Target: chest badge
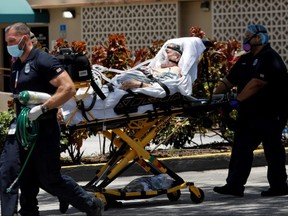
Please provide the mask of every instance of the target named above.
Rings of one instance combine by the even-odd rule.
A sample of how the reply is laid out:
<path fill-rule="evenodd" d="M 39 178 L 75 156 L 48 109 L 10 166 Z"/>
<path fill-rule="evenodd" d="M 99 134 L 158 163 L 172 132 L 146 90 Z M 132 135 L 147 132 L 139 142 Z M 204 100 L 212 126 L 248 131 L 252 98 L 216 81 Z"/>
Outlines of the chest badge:
<path fill-rule="evenodd" d="M 253 66 L 256 66 L 258 62 L 258 59 L 255 59 L 253 63 Z"/>
<path fill-rule="evenodd" d="M 25 74 L 28 74 L 30 71 L 30 64 L 28 63 L 26 63 L 25 68 L 25 72 L 24 70 Z"/>

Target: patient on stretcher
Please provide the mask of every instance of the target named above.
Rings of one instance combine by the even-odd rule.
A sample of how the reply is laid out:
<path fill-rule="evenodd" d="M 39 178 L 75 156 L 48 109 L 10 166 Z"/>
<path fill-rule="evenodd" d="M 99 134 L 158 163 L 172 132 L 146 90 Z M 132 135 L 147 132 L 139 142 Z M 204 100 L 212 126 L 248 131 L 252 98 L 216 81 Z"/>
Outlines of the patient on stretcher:
<path fill-rule="evenodd" d="M 65 103 L 62 109 L 65 123 L 69 122 L 69 125 L 76 125 L 84 120 L 82 111 L 77 109 L 80 100 L 84 107 L 90 107 L 93 102 L 93 108 L 89 111 L 88 120 L 114 118 L 118 116 L 114 111 L 114 108 L 119 102 L 122 97 L 127 94 L 131 94 L 131 90 L 134 94 L 140 93 L 149 96 L 159 98 L 165 98 L 168 94 L 172 95 L 176 93 L 179 93 L 186 96 L 192 95 L 192 85 L 197 77 L 198 61 L 205 47 L 201 39 L 197 37 L 185 37 L 181 38 L 173 39 L 167 41 L 151 61 L 148 66 L 137 68 L 122 72 L 111 79 L 110 85 L 101 85 L 101 90 L 106 97 L 104 100 L 95 95 L 93 88 L 80 88 L 77 92 L 76 96 Z M 138 110 L 136 114 L 145 112 L 153 109 L 153 105 L 147 105 L 139 106 Z M 92 74 L 96 72 L 97 67 L 93 67 Z M 111 86 L 113 87 L 111 91 Z"/>
<path fill-rule="evenodd" d="M 121 83 L 120 89 L 126 90 L 129 89 L 139 88 L 152 87 L 151 82 L 152 80 L 147 77 L 149 75 L 154 78 L 161 82 L 161 81 L 169 79 L 177 79 L 181 77 L 182 76 L 181 72 L 181 68 L 177 65 L 181 57 L 182 53 L 181 47 L 179 45 L 172 43 L 168 44 L 167 45 L 165 51 L 167 55 L 168 56 L 164 59 L 159 68 L 147 68 L 147 70 L 142 73 L 140 73 L 137 77 L 137 73 L 134 71 L 133 75 L 131 79 L 129 79 L 129 76 L 121 76 L 118 78 Z"/>

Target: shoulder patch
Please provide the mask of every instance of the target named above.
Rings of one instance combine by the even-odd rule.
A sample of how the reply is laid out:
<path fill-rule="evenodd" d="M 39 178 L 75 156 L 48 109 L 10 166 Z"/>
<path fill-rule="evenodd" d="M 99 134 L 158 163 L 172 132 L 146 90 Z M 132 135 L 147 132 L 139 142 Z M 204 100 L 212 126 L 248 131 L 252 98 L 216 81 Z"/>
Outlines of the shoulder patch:
<path fill-rule="evenodd" d="M 24 70 L 25 74 L 28 74 L 30 71 L 30 64 L 28 61 L 25 65 L 25 69 Z"/>

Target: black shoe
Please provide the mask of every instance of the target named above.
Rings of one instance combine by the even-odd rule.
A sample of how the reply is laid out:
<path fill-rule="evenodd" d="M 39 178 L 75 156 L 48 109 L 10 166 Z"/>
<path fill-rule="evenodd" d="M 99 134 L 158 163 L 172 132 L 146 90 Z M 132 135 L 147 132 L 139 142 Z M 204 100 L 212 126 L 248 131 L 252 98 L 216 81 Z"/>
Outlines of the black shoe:
<path fill-rule="evenodd" d="M 268 190 L 264 191 L 261 192 L 261 196 L 265 197 L 278 196 L 288 195 L 288 188 L 278 189 L 273 189 L 269 188 Z"/>
<path fill-rule="evenodd" d="M 244 186 L 243 189 L 240 189 L 234 188 L 226 184 L 227 185 L 225 185 L 221 187 L 214 187 L 214 192 L 221 194 L 227 195 L 231 195 L 241 197 L 245 196 L 244 195 Z"/>
<path fill-rule="evenodd" d="M 60 199 L 59 200 L 59 211 L 63 214 L 67 212 L 69 205 L 70 204 Z"/>

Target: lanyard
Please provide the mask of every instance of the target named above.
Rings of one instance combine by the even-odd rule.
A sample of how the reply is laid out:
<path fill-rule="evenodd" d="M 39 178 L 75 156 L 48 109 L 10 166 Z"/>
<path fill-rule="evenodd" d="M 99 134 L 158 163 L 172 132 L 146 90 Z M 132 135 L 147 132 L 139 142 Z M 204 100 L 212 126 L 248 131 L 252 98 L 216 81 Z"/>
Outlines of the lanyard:
<path fill-rule="evenodd" d="M 14 84 L 14 88 L 16 89 L 18 84 L 19 73 L 19 69 L 18 71 L 17 69 L 16 76 Z"/>

